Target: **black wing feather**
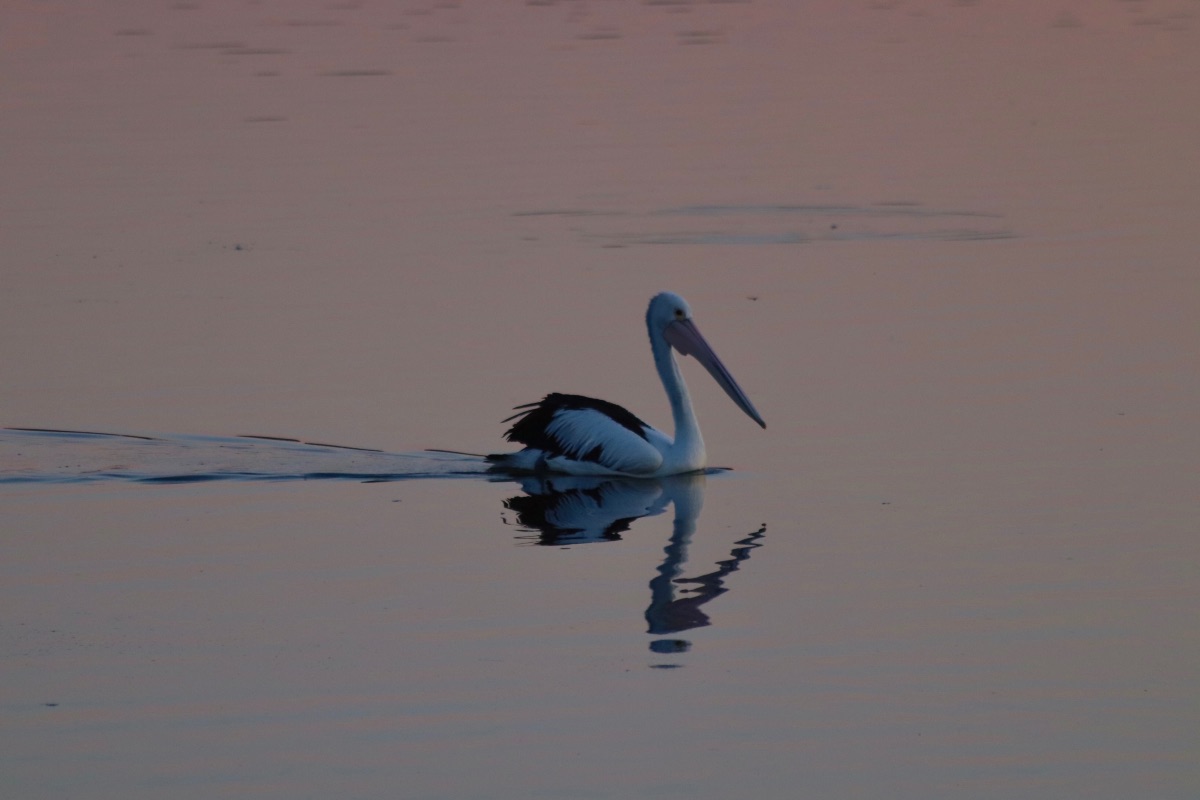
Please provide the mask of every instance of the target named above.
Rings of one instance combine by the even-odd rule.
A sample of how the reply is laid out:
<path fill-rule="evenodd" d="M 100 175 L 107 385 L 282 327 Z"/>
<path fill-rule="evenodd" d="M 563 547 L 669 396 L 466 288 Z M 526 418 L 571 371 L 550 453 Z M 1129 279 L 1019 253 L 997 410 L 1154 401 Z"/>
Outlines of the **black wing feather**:
<path fill-rule="evenodd" d="M 573 410 L 593 410 L 603 414 L 631 432 L 648 441 L 646 431 L 650 426 L 623 407 L 607 401 L 578 395 L 551 393 L 538 402 L 515 407 L 520 412 L 508 418 L 504 422 L 516 420 L 504 435 L 507 440 L 552 453 L 561 453 L 570 457 L 585 460 L 599 461 L 603 450 L 598 446 L 586 453 L 567 452 L 569 443 L 560 441 L 548 432 L 555 415 L 559 412 Z"/>

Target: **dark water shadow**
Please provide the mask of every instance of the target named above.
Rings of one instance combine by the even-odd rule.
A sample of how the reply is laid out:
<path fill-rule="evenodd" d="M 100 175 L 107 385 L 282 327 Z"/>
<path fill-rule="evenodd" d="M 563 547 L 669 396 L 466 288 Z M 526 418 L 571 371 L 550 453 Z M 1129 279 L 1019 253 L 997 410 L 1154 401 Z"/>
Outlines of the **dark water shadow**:
<path fill-rule="evenodd" d="M 1017 236 L 1003 214 L 975 209 L 930 207 L 915 201 L 902 200 L 855 204 L 779 203 L 750 204 L 703 204 L 647 210 L 547 209 L 516 212 L 530 228 L 530 233 L 553 228 L 572 234 L 584 242 L 605 247 L 681 245 L 690 246 L 751 246 L 846 242 L 897 241 L 975 241 L 1013 239 Z"/>
<path fill-rule="evenodd" d="M 673 531 L 649 585 L 650 601 L 645 614 L 648 634 L 663 637 L 710 625 L 710 618 L 700 607 L 730 590 L 725 580 L 748 561 L 753 551 L 763 545 L 767 526 L 763 525 L 730 541 L 729 557 L 715 562 L 714 568 L 690 577 L 682 577 L 688 561 L 688 549 L 697 528 L 709 475 L 721 473 L 721 469 L 657 479 L 629 479 L 565 476 L 529 477 L 518 479 L 524 494 L 508 498 L 503 506 L 516 514 L 513 522 L 521 531 L 517 537 L 532 545 L 561 546 L 620 541 L 638 519 L 664 513 L 670 507 L 674 507 Z M 650 651 L 662 654 L 688 652 L 691 642 L 676 638 L 658 638 L 649 643 Z M 678 664 L 660 664 L 655 667 L 668 668 Z"/>

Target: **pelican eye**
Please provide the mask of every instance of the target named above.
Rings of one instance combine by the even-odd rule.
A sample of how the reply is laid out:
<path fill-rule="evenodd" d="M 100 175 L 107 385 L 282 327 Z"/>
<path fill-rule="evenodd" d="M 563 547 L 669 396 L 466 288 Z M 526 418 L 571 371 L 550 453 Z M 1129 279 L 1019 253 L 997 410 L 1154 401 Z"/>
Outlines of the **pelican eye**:
<path fill-rule="evenodd" d="M 676 319 L 685 319 L 685 314 L 682 309 L 675 309 L 674 315 Z"/>

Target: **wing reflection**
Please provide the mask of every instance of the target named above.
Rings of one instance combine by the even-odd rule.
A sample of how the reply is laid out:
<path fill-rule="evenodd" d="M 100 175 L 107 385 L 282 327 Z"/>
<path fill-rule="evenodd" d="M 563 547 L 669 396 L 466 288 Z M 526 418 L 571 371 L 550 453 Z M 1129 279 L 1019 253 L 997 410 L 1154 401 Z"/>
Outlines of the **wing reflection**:
<path fill-rule="evenodd" d="M 661 514 L 672 500 L 664 490 L 664 483 L 669 480 L 576 476 L 563 475 L 550 477 L 529 476 L 519 480 L 523 494 L 504 501 L 504 506 L 516 513 L 516 524 L 521 528 L 535 534 L 533 543 L 544 545 L 559 545 L 620 540 L 633 522 L 642 517 Z"/>
<path fill-rule="evenodd" d="M 637 519 L 663 513 L 671 505 L 675 513 L 671 536 L 664 550 L 664 558 L 649 584 L 651 599 L 645 614 L 648 634 L 663 636 L 712 624 L 700 607 L 728 590 L 724 580 L 746 562 L 765 536 L 765 525 L 733 541 L 728 558 L 715 562 L 714 569 L 692 577 L 681 577 L 688 558 L 688 550 L 704 501 L 706 476 L 702 473 L 650 479 L 572 476 L 529 476 L 519 481 L 524 494 L 507 499 L 503 505 L 516 514 L 515 524 L 532 535 L 524 537 L 539 545 L 568 545 L 619 540 Z M 653 652 L 684 652 L 691 646 L 684 640 L 658 640 L 650 644 Z"/>

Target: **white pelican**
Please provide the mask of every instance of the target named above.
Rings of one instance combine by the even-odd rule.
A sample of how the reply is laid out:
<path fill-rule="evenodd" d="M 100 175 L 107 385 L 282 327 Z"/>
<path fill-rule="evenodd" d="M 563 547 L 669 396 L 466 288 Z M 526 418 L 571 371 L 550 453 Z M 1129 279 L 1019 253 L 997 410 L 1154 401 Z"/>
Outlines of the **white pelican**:
<path fill-rule="evenodd" d="M 645 316 L 655 365 L 670 403 L 675 429 L 675 439 L 655 429 L 625 409 L 610 402 L 582 396 L 552 393 L 539 402 L 518 406 L 519 413 L 503 421 L 515 421 L 505 435 L 506 439 L 526 446 L 518 452 L 486 456 L 498 469 L 537 473 L 553 472 L 580 475 L 621 475 L 641 477 L 660 477 L 702 470 L 706 464 L 705 446 L 686 386 L 671 348 L 683 355 L 693 355 L 741 409 L 764 429 L 765 422 L 697 329 L 687 302 L 675 293 L 663 292 L 652 298 Z"/>

